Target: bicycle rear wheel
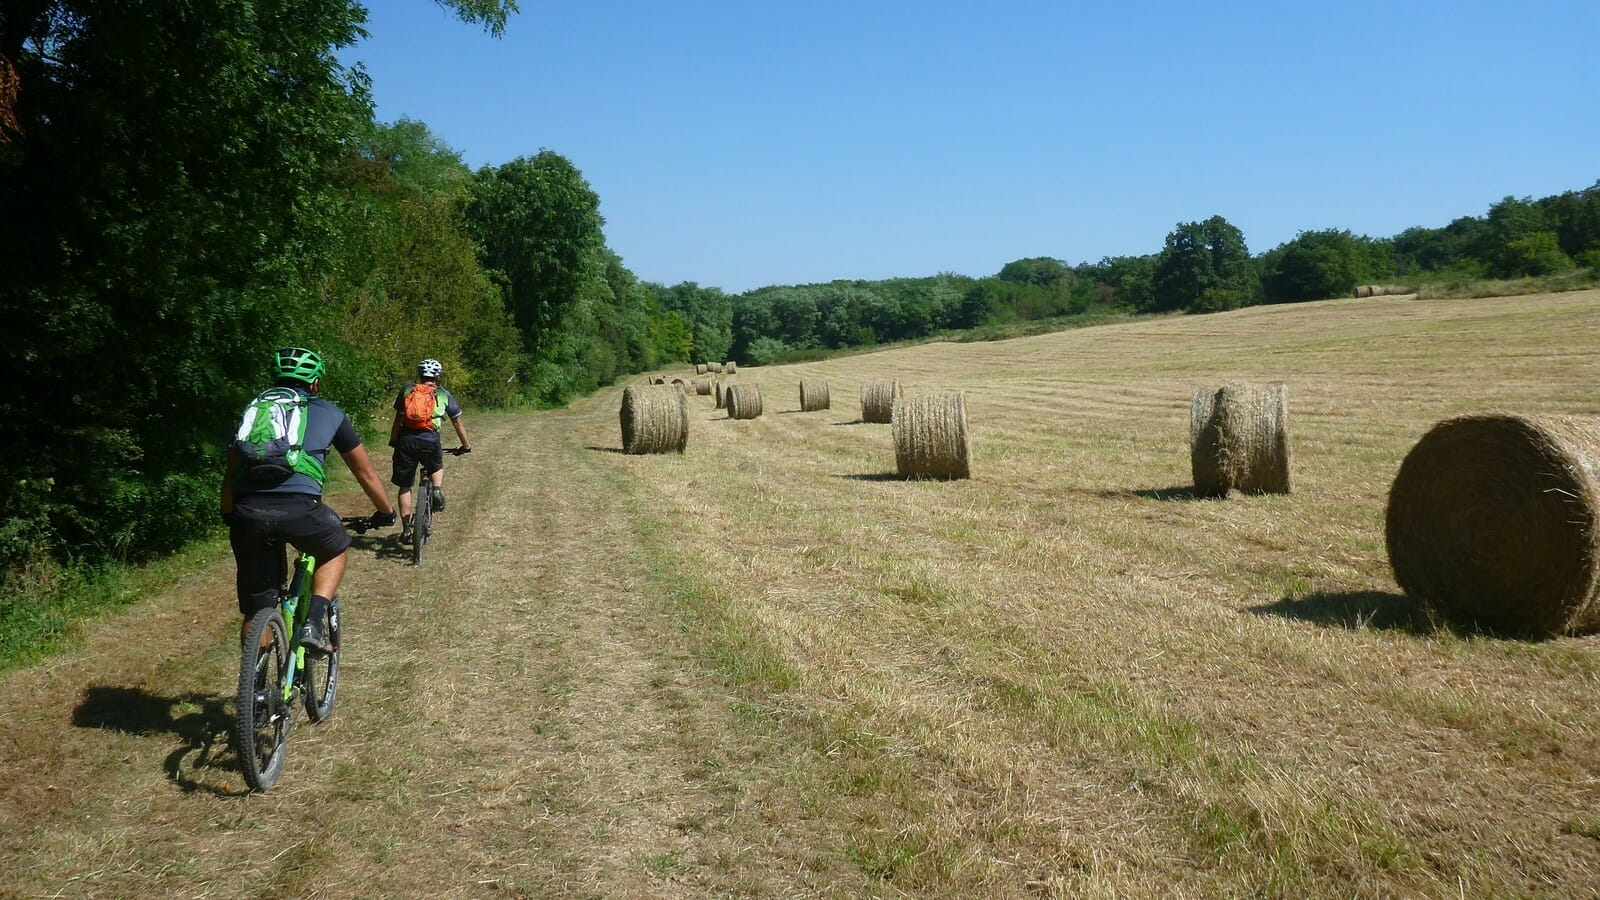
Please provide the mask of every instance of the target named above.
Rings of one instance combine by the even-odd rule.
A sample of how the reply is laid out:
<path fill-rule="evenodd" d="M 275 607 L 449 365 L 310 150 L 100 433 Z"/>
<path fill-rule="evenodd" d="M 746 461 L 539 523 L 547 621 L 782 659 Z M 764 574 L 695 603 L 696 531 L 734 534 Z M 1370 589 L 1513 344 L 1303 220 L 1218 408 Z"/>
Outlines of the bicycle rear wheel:
<path fill-rule="evenodd" d="M 432 494 L 433 487 L 425 473 L 416 495 L 416 501 L 412 519 L 413 560 L 415 565 L 421 565 L 423 558 L 424 547 L 431 533 L 431 520 L 433 499 Z"/>
<path fill-rule="evenodd" d="M 265 792 L 275 783 L 281 773 L 292 720 L 291 704 L 285 700 L 284 689 L 292 677 L 293 666 L 286 626 L 278 609 L 270 607 L 257 612 L 250 621 L 243 646 L 236 703 L 235 734 L 238 754 L 245 779 L 252 790 Z"/>
<path fill-rule="evenodd" d="M 339 615 L 337 597 L 329 603 L 327 636 L 335 651 L 327 655 L 306 653 L 303 672 L 304 705 L 311 722 L 321 722 L 331 714 L 336 696 L 338 681 L 340 635 L 341 624 Z"/>

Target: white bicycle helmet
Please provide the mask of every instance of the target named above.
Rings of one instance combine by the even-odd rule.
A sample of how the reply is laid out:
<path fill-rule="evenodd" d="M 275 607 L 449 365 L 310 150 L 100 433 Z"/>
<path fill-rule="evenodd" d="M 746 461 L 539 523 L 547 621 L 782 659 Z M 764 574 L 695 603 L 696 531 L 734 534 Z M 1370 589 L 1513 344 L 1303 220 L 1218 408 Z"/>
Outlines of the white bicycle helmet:
<path fill-rule="evenodd" d="M 424 378 L 439 378 L 442 372 L 442 364 L 436 359 L 429 358 L 421 361 L 418 368 L 420 376 Z"/>

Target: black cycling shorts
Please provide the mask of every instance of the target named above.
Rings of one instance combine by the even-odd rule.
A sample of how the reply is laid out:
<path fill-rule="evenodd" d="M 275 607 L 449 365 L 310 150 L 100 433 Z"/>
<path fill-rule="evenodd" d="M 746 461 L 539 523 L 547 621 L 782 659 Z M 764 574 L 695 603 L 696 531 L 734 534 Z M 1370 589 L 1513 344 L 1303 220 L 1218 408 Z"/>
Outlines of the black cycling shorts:
<path fill-rule="evenodd" d="M 428 477 L 444 467 L 442 444 L 436 432 L 428 432 L 404 433 L 398 436 L 394 445 L 391 482 L 401 488 L 411 488 L 415 482 L 416 472 L 419 465 Z"/>
<path fill-rule="evenodd" d="M 237 566 L 237 593 L 240 612 L 247 617 L 276 603 L 279 589 L 285 582 L 287 571 L 285 543 L 314 556 L 320 564 L 342 555 L 353 542 L 338 514 L 322 503 L 320 497 L 304 494 L 249 494 L 236 497 L 230 532 L 230 540 Z"/>

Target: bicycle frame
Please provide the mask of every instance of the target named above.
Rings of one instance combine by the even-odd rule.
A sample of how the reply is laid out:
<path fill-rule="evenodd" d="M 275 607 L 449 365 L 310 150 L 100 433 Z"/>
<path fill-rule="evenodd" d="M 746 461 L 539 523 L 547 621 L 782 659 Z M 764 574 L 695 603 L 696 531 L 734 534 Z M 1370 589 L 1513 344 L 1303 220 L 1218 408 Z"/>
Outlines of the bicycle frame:
<path fill-rule="evenodd" d="M 304 669 L 305 648 L 299 640 L 309 614 L 312 578 L 316 563 L 314 556 L 301 552 L 293 562 L 293 572 L 287 589 L 280 601 L 280 608 L 288 629 L 288 637 L 293 658 L 292 671 L 294 676 L 287 679 L 283 689 L 283 699 L 286 703 L 292 701 L 294 691 L 299 685 Z"/>

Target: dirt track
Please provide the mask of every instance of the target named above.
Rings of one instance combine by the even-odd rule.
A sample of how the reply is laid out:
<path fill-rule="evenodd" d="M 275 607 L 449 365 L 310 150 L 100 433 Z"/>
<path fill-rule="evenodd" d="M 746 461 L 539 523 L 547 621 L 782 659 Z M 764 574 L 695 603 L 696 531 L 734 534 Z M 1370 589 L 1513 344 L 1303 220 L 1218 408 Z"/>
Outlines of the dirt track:
<path fill-rule="evenodd" d="M 451 464 L 438 537 L 420 571 L 398 556 L 391 532 L 360 537 L 342 595 L 347 632 L 339 705 L 329 723 L 296 726 L 283 779 L 269 795 L 244 796 L 227 738 L 234 672 L 231 561 L 221 557 L 174 592 L 92 625 L 84 647 L 0 681 L 0 895 L 415 896 L 557 893 L 600 896 L 699 894 L 712 887 L 682 874 L 720 857 L 726 874 L 785 894 L 786 874 L 763 868 L 723 833 L 698 826 L 725 801 L 704 769 L 729 698 L 674 646 L 672 621 L 649 595 L 656 578 L 629 516 L 613 514 L 618 490 L 568 413 L 473 419 L 476 453 Z"/>

